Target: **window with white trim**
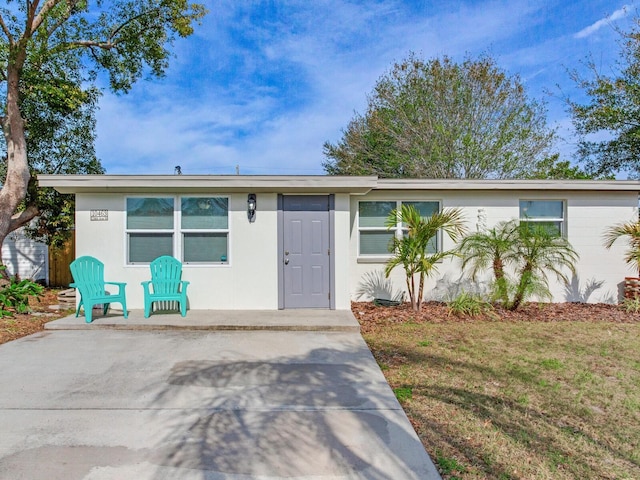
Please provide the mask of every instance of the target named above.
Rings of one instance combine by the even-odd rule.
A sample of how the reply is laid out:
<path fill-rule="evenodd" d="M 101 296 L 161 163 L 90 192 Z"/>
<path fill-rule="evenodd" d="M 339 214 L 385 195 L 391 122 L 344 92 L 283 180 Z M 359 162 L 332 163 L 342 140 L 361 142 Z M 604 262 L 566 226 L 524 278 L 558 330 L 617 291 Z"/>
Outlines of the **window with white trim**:
<path fill-rule="evenodd" d="M 127 264 L 146 264 L 162 255 L 171 255 L 188 264 L 228 264 L 228 240 L 229 232 L 228 209 L 229 198 L 225 197 L 191 197 L 126 197 Z"/>
<path fill-rule="evenodd" d="M 558 234 L 560 236 L 566 236 L 565 213 L 565 202 L 562 200 L 520 200 L 519 204 L 520 216 L 520 223 L 543 226 L 551 232 Z"/>
<path fill-rule="evenodd" d="M 358 222 L 359 248 L 358 253 L 360 257 L 387 257 L 391 255 L 389 248 L 394 237 L 400 238 L 407 230 L 399 220 L 395 227 L 390 229 L 386 228 L 386 221 L 390 213 L 395 209 L 401 209 L 403 204 L 412 206 L 418 210 L 422 217 L 429 217 L 440 210 L 440 202 L 436 201 L 360 201 L 358 209 Z M 427 252 L 433 253 L 437 251 L 439 247 L 438 234 L 431 239 Z"/>
<path fill-rule="evenodd" d="M 228 197 L 182 197 L 181 202 L 181 227 L 182 249 L 182 259 L 184 263 L 227 263 L 229 225 L 228 224 Z"/>

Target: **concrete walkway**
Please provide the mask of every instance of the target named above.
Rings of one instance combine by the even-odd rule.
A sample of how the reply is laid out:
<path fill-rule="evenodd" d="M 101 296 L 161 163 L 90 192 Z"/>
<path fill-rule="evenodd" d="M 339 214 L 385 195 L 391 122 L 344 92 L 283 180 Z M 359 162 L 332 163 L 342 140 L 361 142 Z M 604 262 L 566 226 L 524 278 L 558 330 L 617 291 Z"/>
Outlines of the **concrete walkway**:
<path fill-rule="evenodd" d="M 298 317 L 298 322 L 260 312 L 241 312 L 252 321 L 236 320 L 242 330 L 229 330 L 232 317 L 218 312 L 189 312 L 186 320 L 176 315 L 151 316 L 157 323 L 144 330 L 132 313 L 130 323 L 134 330 L 125 330 L 113 315 L 89 325 L 73 317 L 50 323 L 47 331 L 0 346 L 0 479 L 79 479 L 208 479 L 212 480 L 341 479 L 440 479 L 438 474 L 359 333 L 337 328 L 355 321 L 348 312 L 299 312 L 283 316 Z M 321 329 L 323 321 L 317 318 L 318 327 L 312 330 L 308 318 L 324 316 L 328 331 Z M 180 328 L 168 328 L 177 321 Z M 290 330 L 282 329 L 290 322 Z"/>

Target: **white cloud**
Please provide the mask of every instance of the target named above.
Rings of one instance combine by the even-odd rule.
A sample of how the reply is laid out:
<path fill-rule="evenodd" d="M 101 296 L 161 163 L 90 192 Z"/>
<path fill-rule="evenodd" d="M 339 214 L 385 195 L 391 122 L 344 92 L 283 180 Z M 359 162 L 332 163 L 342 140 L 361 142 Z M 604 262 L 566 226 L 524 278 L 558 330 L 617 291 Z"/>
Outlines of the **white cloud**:
<path fill-rule="evenodd" d="M 581 30 L 574 35 L 574 38 L 578 39 L 585 38 L 590 36 L 599 30 L 603 27 L 611 24 L 611 22 L 624 18 L 629 15 L 632 7 L 631 5 L 624 5 L 623 7 L 615 11 L 610 15 L 606 17 L 595 22 L 589 26 Z"/>
<path fill-rule="evenodd" d="M 105 95 L 99 105 L 97 151 L 108 173 L 173 173 L 174 165 L 181 165 L 184 173 L 234 173 L 238 164 L 242 173 L 322 173 L 322 146 L 325 141 L 337 142 L 355 111 L 362 112 L 366 107 L 366 97 L 382 74 L 412 51 L 426 58 L 447 54 L 457 59 L 464 55 L 490 51 L 495 43 L 508 43 L 532 27 L 544 22 L 544 13 L 538 2 L 505 0 L 430 5 L 390 0 L 355 3 L 342 0 L 323 0 L 316 2 L 261 2 L 220 0 L 192 38 L 176 42 L 177 56 L 164 81 L 140 82 L 128 96 Z M 518 51 L 510 50 L 497 58 L 500 64 L 520 68 L 511 73 L 545 73 L 548 65 L 558 65 L 566 56 L 555 39 L 545 37 Z M 268 25 L 259 14 L 266 3 L 278 11 L 270 16 Z"/>

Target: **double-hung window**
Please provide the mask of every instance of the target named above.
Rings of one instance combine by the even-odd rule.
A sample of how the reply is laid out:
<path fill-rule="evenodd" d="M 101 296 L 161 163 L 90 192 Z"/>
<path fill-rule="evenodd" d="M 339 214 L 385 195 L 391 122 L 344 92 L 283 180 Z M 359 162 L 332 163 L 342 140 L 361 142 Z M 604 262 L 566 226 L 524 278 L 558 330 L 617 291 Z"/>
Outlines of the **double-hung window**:
<path fill-rule="evenodd" d="M 182 257 L 184 263 L 227 263 L 229 225 L 228 224 L 228 198 L 222 197 L 182 197 L 181 202 L 181 223 Z"/>
<path fill-rule="evenodd" d="M 520 200 L 519 204 L 520 216 L 520 223 L 529 224 L 532 226 L 542 226 L 558 236 L 566 236 L 565 207 L 565 202 L 562 200 Z"/>
<path fill-rule="evenodd" d="M 228 247 L 229 227 L 228 210 L 229 198 L 208 196 L 206 197 L 131 197 L 126 199 L 127 264 L 146 264 L 162 255 L 171 255 L 188 264 L 228 264 Z"/>
<path fill-rule="evenodd" d="M 390 246 L 394 237 L 399 238 L 408 233 L 406 227 L 399 221 L 390 229 L 386 227 L 386 222 L 389 215 L 394 209 L 401 209 L 402 205 L 411 205 L 425 218 L 437 213 L 440 209 L 440 203 L 436 201 L 360 201 L 358 211 L 359 256 L 363 258 L 368 257 L 387 257 L 391 255 Z M 427 250 L 431 253 L 436 252 L 439 247 L 438 234 L 431 239 Z"/>
<path fill-rule="evenodd" d="M 128 249 L 128 264 L 149 263 L 160 255 L 173 255 L 174 243 L 174 197 L 149 197 L 145 198 L 133 197 L 126 199 L 127 218 L 126 222 Z"/>

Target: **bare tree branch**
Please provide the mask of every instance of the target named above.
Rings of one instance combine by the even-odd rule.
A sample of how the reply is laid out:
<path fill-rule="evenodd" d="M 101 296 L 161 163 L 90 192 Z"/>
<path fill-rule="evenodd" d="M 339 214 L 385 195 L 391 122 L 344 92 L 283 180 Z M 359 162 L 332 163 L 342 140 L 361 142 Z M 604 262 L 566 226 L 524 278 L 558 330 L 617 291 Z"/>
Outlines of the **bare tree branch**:
<path fill-rule="evenodd" d="M 66 23 L 71 16 L 72 9 L 77 5 L 78 1 L 79 0 L 67 1 L 68 6 L 66 14 L 63 16 L 56 22 L 47 30 L 47 39 L 51 37 L 56 30 Z"/>
<path fill-rule="evenodd" d="M 29 33 L 36 31 L 40 26 L 51 9 L 55 7 L 61 0 L 47 0 L 42 7 L 39 12 L 35 16 L 35 10 L 39 4 L 39 0 L 35 0 L 33 4 L 34 8 L 33 17 L 29 17 L 33 19 L 26 25 L 30 29 Z"/>
<path fill-rule="evenodd" d="M 0 17 L 0 27 L 7 38 L 9 42 L 10 45 L 14 44 L 14 39 L 6 24 L 1 14 Z"/>
<path fill-rule="evenodd" d="M 12 232 L 28 223 L 40 213 L 38 207 L 35 205 L 29 205 L 26 209 L 13 215 L 11 218 L 9 229 L 9 233 Z"/>

